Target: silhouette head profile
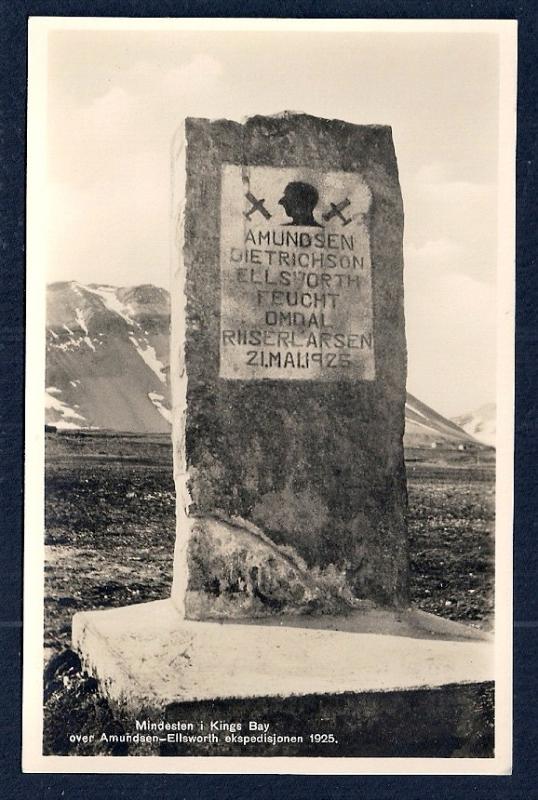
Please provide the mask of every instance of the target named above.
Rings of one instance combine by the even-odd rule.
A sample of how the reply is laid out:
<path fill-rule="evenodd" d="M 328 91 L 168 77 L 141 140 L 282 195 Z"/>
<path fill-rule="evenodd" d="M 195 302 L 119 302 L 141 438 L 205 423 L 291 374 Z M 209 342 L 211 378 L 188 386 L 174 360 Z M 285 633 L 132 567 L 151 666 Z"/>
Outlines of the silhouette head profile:
<path fill-rule="evenodd" d="M 283 224 L 288 225 L 314 226 L 321 227 L 321 225 L 314 219 L 313 212 L 319 200 L 319 194 L 315 187 L 310 184 L 302 182 L 291 182 L 287 184 L 282 197 L 279 201 L 288 217 L 291 217 L 292 221 Z"/>

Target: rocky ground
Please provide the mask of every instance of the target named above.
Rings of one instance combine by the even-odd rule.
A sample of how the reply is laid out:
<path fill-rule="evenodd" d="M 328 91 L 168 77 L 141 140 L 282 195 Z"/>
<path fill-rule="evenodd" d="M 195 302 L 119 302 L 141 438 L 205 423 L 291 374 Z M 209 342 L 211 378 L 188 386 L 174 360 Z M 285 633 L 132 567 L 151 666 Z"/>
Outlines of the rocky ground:
<path fill-rule="evenodd" d="M 111 607 L 167 597 L 171 585 L 174 536 L 174 498 L 170 437 L 69 434 L 48 434 L 47 443 L 46 496 L 45 643 L 48 665 L 45 677 L 45 750 L 50 753 L 85 752 L 84 745 L 70 746 L 65 737 L 66 718 L 80 730 L 91 730 L 93 726 L 115 730 L 118 726 L 106 704 L 99 697 L 95 683 L 81 674 L 77 657 L 69 651 L 71 619 L 75 611 Z M 491 628 L 493 603 L 494 511 L 494 464 L 492 451 L 481 454 L 419 451 L 408 454 L 409 519 L 411 554 L 411 591 L 414 604 L 427 611 L 486 629 Z"/>

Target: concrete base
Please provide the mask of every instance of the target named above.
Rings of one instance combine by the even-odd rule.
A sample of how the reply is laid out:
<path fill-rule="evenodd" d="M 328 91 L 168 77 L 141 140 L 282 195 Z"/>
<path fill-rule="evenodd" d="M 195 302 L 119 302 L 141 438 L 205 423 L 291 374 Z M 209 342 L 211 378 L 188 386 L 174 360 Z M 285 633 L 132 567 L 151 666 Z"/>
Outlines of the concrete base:
<path fill-rule="evenodd" d="M 97 679 L 109 700 L 136 715 L 142 709 L 158 714 L 171 704 L 210 700 L 405 691 L 459 684 L 483 684 L 494 680 L 494 644 L 468 628 L 414 611 L 398 613 L 380 610 L 355 612 L 344 618 L 279 618 L 253 623 L 188 621 L 180 618 L 172 601 L 164 600 L 109 610 L 77 613 L 73 619 L 73 646 L 79 653 L 86 670 Z"/>

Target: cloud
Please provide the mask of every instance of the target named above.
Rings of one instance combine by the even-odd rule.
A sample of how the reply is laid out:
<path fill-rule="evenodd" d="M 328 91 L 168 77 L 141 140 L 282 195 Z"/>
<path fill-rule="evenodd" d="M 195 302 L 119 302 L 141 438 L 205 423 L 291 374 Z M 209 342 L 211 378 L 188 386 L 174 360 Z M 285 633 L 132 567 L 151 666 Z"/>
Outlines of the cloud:
<path fill-rule="evenodd" d="M 464 251 L 461 244 L 447 238 L 439 238 L 441 239 L 429 240 L 418 246 L 409 245 L 406 249 L 406 254 L 411 260 L 415 266 L 419 266 L 425 268 L 431 267 L 436 268 L 453 266 L 457 259 L 461 258 Z"/>
<path fill-rule="evenodd" d="M 223 68 L 217 59 L 204 55 L 196 55 L 184 64 L 162 72 L 158 63 L 139 61 L 120 71 L 111 85 L 105 81 L 82 106 L 77 98 L 65 94 L 53 95 L 50 130 L 51 147 L 49 163 L 49 228 L 50 232 L 49 263 L 50 280 L 60 279 L 67 273 L 82 281 L 106 281 L 132 283 L 150 281 L 166 286 L 169 267 L 168 227 L 171 172 L 170 150 L 173 135 L 186 111 L 190 113 L 201 101 L 218 92 L 218 80 Z"/>
<path fill-rule="evenodd" d="M 208 85 L 212 84 L 223 74 L 223 68 L 222 63 L 212 56 L 201 54 L 196 56 L 184 66 L 172 69 L 166 72 L 163 81 L 163 85 L 165 93 L 173 95 L 181 95 L 187 91 L 191 92 L 200 90 L 201 83 L 207 89 Z"/>
<path fill-rule="evenodd" d="M 489 203 L 492 198 L 496 200 L 496 189 L 494 184 L 475 182 L 459 179 L 453 175 L 454 165 L 439 162 L 423 165 L 418 171 L 416 177 L 416 186 L 426 198 L 450 202 L 457 201 L 471 205 Z"/>
<path fill-rule="evenodd" d="M 223 67 L 217 59 L 199 54 L 183 65 L 162 71 L 158 63 L 138 62 L 112 76 L 113 82 L 103 80 L 100 92 L 95 92 L 91 99 L 82 105 L 65 92 L 51 92 L 49 135 L 52 143 L 50 155 L 50 172 L 53 180 L 88 181 L 116 172 L 118 164 L 143 151 L 154 151 L 167 159 L 173 134 L 184 115 L 193 113 L 202 101 L 223 92 L 219 80 Z"/>
<path fill-rule="evenodd" d="M 464 180 L 455 174 L 455 165 L 437 162 L 421 166 L 405 188 L 406 224 L 405 236 L 407 249 L 414 248 L 416 257 L 432 259 L 434 263 L 438 263 L 483 282 L 494 283 L 496 278 L 497 252 L 497 194 L 495 185 Z M 433 252 L 434 242 L 441 251 Z M 450 253 L 446 250 L 447 242 L 451 243 Z"/>
<path fill-rule="evenodd" d="M 405 252 L 405 303 L 408 350 L 408 370 L 410 390 L 442 413 L 453 415 L 470 410 L 495 397 L 496 294 L 494 285 L 458 271 L 457 265 L 468 257 L 461 243 L 446 239 L 427 241 L 421 247 L 407 246 Z"/>

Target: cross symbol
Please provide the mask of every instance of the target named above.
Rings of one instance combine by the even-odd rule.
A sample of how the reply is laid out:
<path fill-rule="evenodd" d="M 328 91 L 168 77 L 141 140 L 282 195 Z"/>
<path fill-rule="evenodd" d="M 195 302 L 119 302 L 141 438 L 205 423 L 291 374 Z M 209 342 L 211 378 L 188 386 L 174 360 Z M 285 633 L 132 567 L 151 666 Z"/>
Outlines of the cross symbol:
<path fill-rule="evenodd" d="M 268 221 L 272 215 L 268 212 L 264 205 L 265 199 L 257 199 L 249 190 L 245 195 L 246 199 L 253 205 L 248 212 L 243 212 L 245 217 L 250 221 L 253 214 L 258 210 Z"/>
<path fill-rule="evenodd" d="M 343 227 L 353 221 L 351 218 L 346 218 L 342 213 L 343 209 L 347 208 L 351 204 L 350 200 L 347 198 L 337 204 L 330 202 L 331 210 L 323 214 L 323 220 L 328 221 L 334 217 L 338 216 L 342 222 Z"/>

